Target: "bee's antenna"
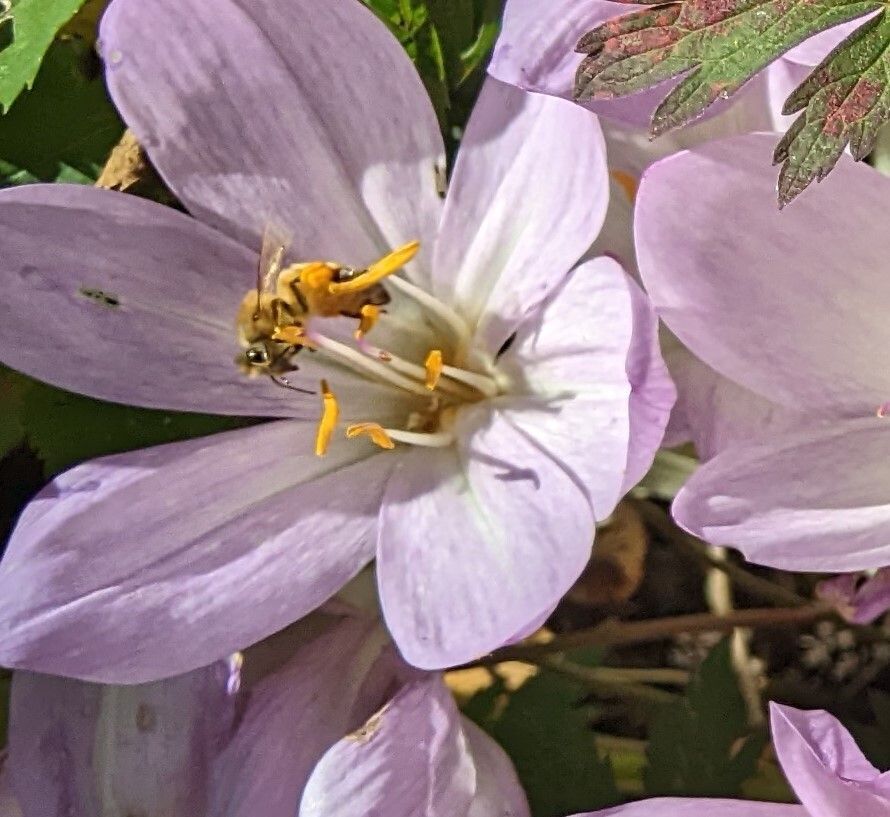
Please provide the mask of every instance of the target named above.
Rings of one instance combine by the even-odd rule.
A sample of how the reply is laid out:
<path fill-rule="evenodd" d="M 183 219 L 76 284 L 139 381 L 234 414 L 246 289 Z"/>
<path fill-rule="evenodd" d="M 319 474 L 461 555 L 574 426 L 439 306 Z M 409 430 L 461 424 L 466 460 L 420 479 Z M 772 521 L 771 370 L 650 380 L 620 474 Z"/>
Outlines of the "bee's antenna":
<path fill-rule="evenodd" d="M 305 394 L 312 395 L 317 393 L 314 391 L 294 386 L 283 376 L 270 375 L 271 380 L 277 385 L 283 388 Z"/>

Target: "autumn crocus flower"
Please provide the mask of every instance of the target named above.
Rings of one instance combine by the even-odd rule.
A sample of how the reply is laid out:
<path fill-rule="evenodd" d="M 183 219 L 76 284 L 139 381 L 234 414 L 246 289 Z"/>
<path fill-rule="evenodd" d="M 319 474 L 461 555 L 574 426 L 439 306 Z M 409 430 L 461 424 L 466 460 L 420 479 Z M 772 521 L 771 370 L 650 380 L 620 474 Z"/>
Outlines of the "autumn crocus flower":
<path fill-rule="evenodd" d="M 878 772 L 862 753 L 851 736 L 839 721 L 825 711 L 804 711 L 771 703 L 771 731 L 776 752 L 783 770 L 801 805 L 792 805 L 730 800 L 665 798 L 653 799 L 575 817 L 854 817 L 885 817 L 890 811 L 890 774 Z"/>
<path fill-rule="evenodd" d="M 708 387 L 685 408 L 691 423 L 697 414 L 712 427 L 712 456 L 677 496 L 673 512 L 682 525 L 715 544 L 735 545 L 752 561 L 788 569 L 842 571 L 877 568 L 890 564 L 890 458 L 886 405 L 890 384 L 883 353 L 890 296 L 885 273 L 889 237 L 874 216 L 890 192 L 890 181 L 868 167 L 843 158 L 832 176 L 780 214 L 771 204 L 775 181 L 768 160 L 774 138 L 763 134 L 715 142 L 657 163 L 645 175 L 638 198 L 635 233 L 641 275 L 664 321 L 693 353 L 734 386 L 731 402 L 720 385 Z M 721 410 L 735 402 L 733 415 Z"/>
<path fill-rule="evenodd" d="M 98 814 L 162 814 L 166 817 L 337 817 L 348 814 L 425 815 L 432 817 L 528 817 L 528 807 L 508 757 L 493 740 L 460 714 L 440 675 L 415 672 L 399 660 L 378 622 L 336 603 L 248 650 L 235 661 L 221 662 L 176 677 L 141 685 L 110 686 L 20 671 L 13 678 L 7 774 L 23 817 L 94 817 Z M 18 813 L 4 810 L 0 792 L 0 813 L 5 817 Z"/>
<path fill-rule="evenodd" d="M 484 88 L 462 141 L 447 196 L 442 201 L 443 148 L 434 112 L 410 61 L 382 24 L 355 0 L 274 3 L 113 0 L 102 22 L 101 38 L 111 95 L 160 172 L 194 218 L 130 196 L 62 185 L 25 187 L 1 193 L 2 273 L 10 294 L 1 305 L 0 358 L 18 369 L 76 391 L 140 405 L 286 419 L 204 439 L 98 460 L 59 476 L 22 515 L 0 570 L 0 663 L 98 680 L 141 681 L 200 667 L 280 629 L 321 603 L 375 556 L 385 619 L 405 657 L 423 668 L 464 662 L 532 629 L 570 586 L 588 559 L 594 524 L 645 471 L 659 442 L 674 393 L 656 349 L 653 316 L 640 291 L 611 258 L 580 261 L 596 236 L 608 201 L 602 137 L 595 118 L 568 102 L 527 95 L 493 81 Z M 361 271 L 396 248 L 420 249 L 402 273 L 381 281 L 390 300 L 358 341 L 355 318 L 325 317 L 299 323 L 311 341 L 286 379 L 309 396 L 237 370 L 236 313 L 253 287 L 262 232 L 273 222 L 290 233 L 285 263 L 314 262 Z"/>

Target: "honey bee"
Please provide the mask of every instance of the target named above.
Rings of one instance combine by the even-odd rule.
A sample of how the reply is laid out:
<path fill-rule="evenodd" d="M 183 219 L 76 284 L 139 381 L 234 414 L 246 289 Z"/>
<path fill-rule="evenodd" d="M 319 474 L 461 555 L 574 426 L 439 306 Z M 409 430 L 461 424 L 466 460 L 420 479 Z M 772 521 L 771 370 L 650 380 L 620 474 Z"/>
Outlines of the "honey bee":
<path fill-rule="evenodd" d="M 417 242 L 413 242 L 390 253 L 368 268 L 355 268 L 324 261 L 314 261 L 284 266 L 284 258 L 290 242 L 281 232 L 267 227 L 264 232 L 257 271 L 256 288 L 244 297 L 237 318 L 239 341 L 244 351 L 235 362 L 249 375 L 267 374 L 278 384 L 292 388 L 284 376 L 299 369 L 293 360 L 304 346 L 282 340 L 282 330 L 293 328 L 302 330 L 309 316 L 361 318 L 363 308 L 370 305 L 378 308 L 390 303 L 390 297 L 379 279 L 401 268 L 417 251 Z M 358 281 L 363 275 L 368 279 L 367 286 Z"/>

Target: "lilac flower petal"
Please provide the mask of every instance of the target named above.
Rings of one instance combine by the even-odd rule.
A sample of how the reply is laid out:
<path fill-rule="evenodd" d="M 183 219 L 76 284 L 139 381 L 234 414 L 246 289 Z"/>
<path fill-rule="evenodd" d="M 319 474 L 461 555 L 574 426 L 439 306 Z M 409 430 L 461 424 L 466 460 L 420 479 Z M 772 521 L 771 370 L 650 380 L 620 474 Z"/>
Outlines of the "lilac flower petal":
<path fill-rule="evenodd" d="M 577 578 L 589 558 L 594 526 L 589 503 L 573 478 L 500 411 L 476 407 L 463 409 L 457 419 L 458 446 L 447 449 L 416 449 L 407 453 L 388 484 L 382 509 L 377 565 L 382 608 L 391 633 L 406 660 L 421 668 L 438 668 L 464 663 L 500 646 L 554 605 Z"/>
<path fill-rule="evenodd" d="M 590 813 L 575 815 L 573 817 L 815 817 L 801 806 L 747 801 L 703 798 L 699 799 L 654 798 Z"/>
<path fill-rule="evenodd" d="M 885 817 L 890 811 L 890 781 L 870 764 L 843 725 L 827 712 L 821 711 L 806 712 L 773 703 L 770 708 L 773 740 L 782 768 L 796 794 L 810 814 L 822 817 Z"/>
<path fill-rule="evenodd" d="M 299 812 L 300 817 L 353 817 L 357 814 L 393 817 L 466 817 L 476 786 L 476 770 L 455 702 L 439 675 L 405 685 L 391 702 L 369 719 L 365 725 L 333 746 L 318 763 L 306 786 Z"/>
<path fill-rule="evenodd" d="M 383 702 L 379 697 L 371 704 L 364 698 L 368 677 L 380 662 L 385 636 L 376 619 L 347 616 L 331 621 L 324 615 L 314 615 L 290 629 L 298 632 L 314 619 L 324 618 L 323 631 L 303 645 L 285 630 L 283 647 L 286 651 L 282 665 L 248 690 L 246 709 L 235 734 L 221 752 L 215 764 L 209 817 L 295 817 L 305 785 L 318 761 L 343 735 L 363 723 Z M 392 665 L 384 669 L 388 686 L 394 685 L 396 678 Z M 252 652 L 245 655 L 245 673 L 251 672 Z"/>
<path fill-rule="evenodd" d="M 0 664 L 111 682 L 146 681 L 198 667 L 253 643 L 311 611 L 335 592 L 372 558 L 381 493 L 394 459 L 372 455 L 369 442 L 335 446 L 324 460 L 311 452 L 313 424 L 285 420 L 206 438 L 95 460 L 60 476 L 23 512 L 0 569 Z"/>
<path fill-rule="evenodd" d="M 833 27 L 805 40 L 786 54 L 783 59 L 811 69 L 818 65 L 837 45 L 861 26 L 863 22 L 875 15 L 870 13 L 853 21 Z"/>
<path fill-rule="evenodd" d="M 532 0 L 507 0 L 501 32 L 488 69 L 490 74 L 500 80 L 526 90 L 571 99 L 577 70 L 582 58 L 574 49 L 585 33 L 605 21 L 629 13 L 626 5 L 600 0 L 550 0 L 545 4 Z M 624 98 L 591 102 L 588 107 L 600 115 L 640 127 L 647 127 L 652 113 L 666 92 L 664 86 Z"/>
<path fill-rule="evenodd" d="M 819 597 L 836 605 L 840 614 L 848 621 L 859 624 L 871 623 L 890 609 L 890 568 L 881 568 L 874 576 L 866 577 L 859 574 L 843 574 L 818 583 L 816 590 Z"/>
<path fill-rule="evenodd" d="M 602 224 L 609 198 L 603 138 L 597 120 L 573 104 L 543 96 L 527 94 L 490 78 L 483 87 L 461 145 L 449 191 L 434 260 L 434 288 L 437 294 L 456 305 L 476 331 L 479 344 L 494 355 L 522 319 L 541 303 L 591 245 Z"/>
<path fill-rule="evenodd" d="M 672 377 L 677 386 L 678 400 L 670 422 L 676 427 L 682 425 L 693 442 L 700 459 L 706 461 L 725 449 L 735 445 L 745 445 L 765 436 L 829 423 L 802 411 L 796 411 L 768 400 L 720 374 L 697 358 L 674 339 L 674 345 L 664 354 Z"/>
<path fill-rule="evenodd" d="M 17 799 L 12 791 L 9 780 L 9 776 L 6 765 L 0 765 L 0 817 L 24 817 Z"/>
<path fill-rule="evenodd" d="M 765 397 L 797 410 L 872 412 L 890 396 L 890 374 L 882 352 L 890 337 L 886 313 L 890 305 L 890 279 L 882 273 L 890 248 L 890 232 L 866 227 L 890 194 L 890 181 L 870 168 L 843 159 L 821 186 L 780 213 L 775 208 L 775 174 L 769 163 L 774 137 L 757 135 L 714 142 L 655 164 L 643 178 L 637 203 L 636 234 L 639 265 L 643 280 L 661 317 L 693 353 L 720 372 Z M 733 224 L 744 224 L 744 229 L 726 224 L 726 213 L 733 213 Z M 844 298 L 837 297 L 838 282 L 843 281 Z"/>
<path fill-rule="evenodd" d="M 476 770 L 476 792 L 466 817 L 530 817 L 530 812 L 526 797 L 511 761 L 503 749 L 485 732 L 468 719 L 462 716 L 461 720 L 462 728 L 468 742 Z"/>
<path fill-rule="evenodd" d="M 715 545 L 730 545 L 741 550 L 749 561 L 789 570 L 850 571 L 890 565 L 890 503 L 886 492 L 890 479 L 890 441 L 886 419 L 839 420 L 827 427 L 803 428 L 797 432 L 774 435 L 751 445 L 729 448 L 698 469 L 676 497 L 672 513 L 682 526 Z"/>
<path fill-rule="evenodd" d="M 0 268 L 5 294 L 0 305 L 0 356 L 6 364 L 67 389 L 111 400 L 153 407 L 232 414 L 289 416 L 294 395 L 270 383 L 252 382 L 238 372 L 233 360 L 238 352 L 234 324 L 237 307 L 255 279 L 256 256 L 223 236 L 176 211 L 133 196 L 76 185 L 32 185 L 0 191 L 0 228 L 3 234 L 3 253 Z"/>
<path fill-rule="evenodd" d="M 436 193 L 436 168 L 442 166 L 443 147 L 435 114 L 414 67 L 394 37 L 372 13 L 354 0 L 296 0 L 283 4 L 267 0 L 160 0 L 149 5 L 137 0 L 114 0 L 103 19 L 100 32 L 110 91 L 125 120 L 132 127 L 169 185 L 193 214 L 256 247 L 265 223 L 279 224 L 293 233 L 295 254 L 304 259 L 322 258 L 353 264 L 368 264 L 388 249 L 416 238 L 431 246 L 442 206 Z"/>
<path fill-rule="evenodd" d="M 172 817 L 187 817 L 205 813 L 207 792 L 216 746 L 227 737 L 235 715 L 235 703 L 225 692 L 224 676 L 219 664 L 178 677 L 140 686 L 111 687 L 59 677 L 21 672 L 14 674 L 11 699 L 9 772 L 25 817 L 94 817 L 99 814 L 163 814 Z"/>
<path fill-rule="evenodd" d="M 601 257 L 581 265 L 549 300 L 542 311 L 522 327 L 509 351 L 502 357 L 502 368 L 528 389 L 529 395 L 504 399 L 505 416 L 559 462 L 586 493 L 598 521 L 610 515 L 629 481 L 636 482 L 647 468 L 659 446 L 675 394 L 654 342 L 655 319 L 636 285 L 613 259 Z M 630 374 L 639 391 L 631 393 Z M 630 443 L 631 423 L 638 437 Z"/>

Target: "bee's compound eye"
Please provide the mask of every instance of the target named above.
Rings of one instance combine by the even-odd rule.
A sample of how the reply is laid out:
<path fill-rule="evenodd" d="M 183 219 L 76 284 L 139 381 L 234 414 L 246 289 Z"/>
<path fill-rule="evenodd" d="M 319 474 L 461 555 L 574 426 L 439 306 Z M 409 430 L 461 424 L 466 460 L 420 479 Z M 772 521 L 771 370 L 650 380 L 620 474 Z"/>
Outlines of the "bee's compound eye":
<path fill-rule="evenodd" d="M 269 355 L 265 348 L 259 346 L 255 346 L 248 349 L 245 354 L 247 362 L 253 365 L 266 365 L 269 361 Z"/>

